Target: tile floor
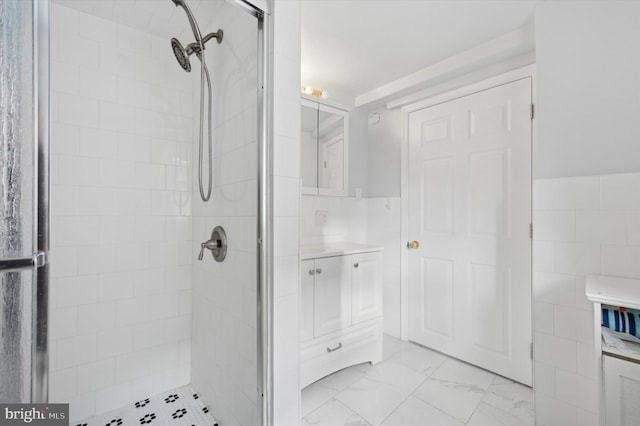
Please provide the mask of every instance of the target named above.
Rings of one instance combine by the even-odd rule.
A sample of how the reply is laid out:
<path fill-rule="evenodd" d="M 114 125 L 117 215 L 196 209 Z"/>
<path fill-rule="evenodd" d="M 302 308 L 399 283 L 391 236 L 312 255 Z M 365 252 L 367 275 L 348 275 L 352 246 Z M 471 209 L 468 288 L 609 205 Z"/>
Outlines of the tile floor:
<path fill-rule="evenodd" d="M 533 400 L 532 389 L 489 372 L 412 343 L 401 341 L 385 335 L 384 346 L 384 360 L 377 365 L 361 364 L 339 371 L 308 386 L 302 392 L 302 426 L 362 426 L 367 425 L 380 426 L 520 426 L 533 425 Z"/>
<path fill-rule="evenodd" d="M 191 386 L 186 386 L 171 390 L 149 397 L 130 405 L 71 424 L 77 426 L 139 426 L 143 425 L 156 426 L 164 425 L 187 426 L 219 426 L 219 424 L 201 399 Z"/>

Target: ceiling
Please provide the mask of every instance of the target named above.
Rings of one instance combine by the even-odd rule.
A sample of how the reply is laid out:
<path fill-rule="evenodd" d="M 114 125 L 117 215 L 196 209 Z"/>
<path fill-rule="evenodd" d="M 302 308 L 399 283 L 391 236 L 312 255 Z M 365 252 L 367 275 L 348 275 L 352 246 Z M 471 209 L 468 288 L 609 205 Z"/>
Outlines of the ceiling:
<path fill-rule="evenodd" d="M 353 105 L 356 98 L 410 74 L 431 66 L 452 56 L 468 50 L 519 28 L 532 25 L 535 1 L 520 1 L 506 0 L 500 1 L 478 0 L 471 1 L 453 0 L 441 1 L 429 0 L 301 0 L 302 53 L 301 84 L 328 91 L 333 99 Z"/>

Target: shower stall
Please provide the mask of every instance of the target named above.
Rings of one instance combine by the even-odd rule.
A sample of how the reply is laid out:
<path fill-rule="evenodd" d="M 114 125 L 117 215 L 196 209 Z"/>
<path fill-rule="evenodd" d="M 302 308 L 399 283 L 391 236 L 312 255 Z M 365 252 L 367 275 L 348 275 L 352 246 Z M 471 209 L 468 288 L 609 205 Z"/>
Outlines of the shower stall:
<path fill-rule="evenodd" d="M 0 252 L 2 270 L 0 386 L 0 402 L 69 402 L 71 423 L 125 406 L 140 405 L 151 396 L 190 384 L 222 426 L 267 424 L 270 409 L 268 337 L 270 213 L 267 196 L 269 185 L 268 100 L 269 2 L 252 0 L 5 0 L 0 2 L 2 113 Z M 20 168 L 11 166 L 16 158 L 23 159 Z M 6 91 L 22 82 L 22 91 Z M 17 137 L 13 128 L 25 129 Z"/>

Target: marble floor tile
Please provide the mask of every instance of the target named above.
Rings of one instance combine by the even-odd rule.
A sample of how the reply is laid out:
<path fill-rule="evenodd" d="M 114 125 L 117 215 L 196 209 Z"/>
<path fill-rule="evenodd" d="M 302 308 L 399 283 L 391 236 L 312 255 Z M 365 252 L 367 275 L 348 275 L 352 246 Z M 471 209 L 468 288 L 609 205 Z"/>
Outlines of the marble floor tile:
<path fill-rule="evenodd" d="M 533 425 L 533 417 L 534 411 L 532 389 L 521 384 L 509 381 L 496 384 L 495 380 L 483 398 L 483 402 L 510 414 L 517 418 L 525 424 Z"/>
<path fill-rule="evenodd" d="M 422 373 L 416 371 L 400 363 L 391 360 L 386 362 L 382 362 L 372 366 L 368 365 L 364 368 L 360 370 L 367 378 L 383 383 L 395 386 L 404 390 L 410 393 L 416 389 L 428 376 Z"/>
<path fill-rule="evenodd" d="M 463 426 L 465 424 L 430 405 L 410 395 L 380 426 Z"/>
<path fill-rule="evenodd" d="M 350 409 L 335 399 L 332 399 L 315 411 L 302 419 L 301 426 L 370 426 L 370 424 Z"/>
<path fill-rule="evenodd" d="M 446 356 L 435 351 L 412 344 L 399 351 L 389 358 L 390 361 L 395 361 L 415 370 L 423 373 L 429 375 L 435 371 L 447 360 Z"/>
<path fill-rule="evenodd" d="M 525 426 L 533 423 L 523 423 L 517 418 L 497 408 L 482 402 L 480 403 L 467 424 L 467 426 Z"/>
<path fill-rule="evenodd" d="M 431 376 L 432 378 L 462 384 L 472 385 L 485 390 L 494 382 L 496 375 L 492 373 L 455 359 L 449 357 Z"/>
<path fill-rule="evenodd" d="M 472 384 L 429 378 L 413 393 L 418 398 L 430 404 L 461 421 L 465 423 L 469 420 L 474 411 L 485 395 L 486 390 Z"/>
<path fill-rule="evenodd" d="M 322 386 L 319 382 L 315 382 L 302 389 L 301 394 L 301 416 L 304 417 L 312 412 L 334 397 L 339 392 L 336 390 Z"/>
<path fill-rule="evenodd" d="M 363 378 L 350 386 L 335 397 L 337 399 L 362 417 L 374 426 L 378 426 L 383 421 L 406 399 L 412 390 L 404 390 L 398 387 L 366 378 Z"/>

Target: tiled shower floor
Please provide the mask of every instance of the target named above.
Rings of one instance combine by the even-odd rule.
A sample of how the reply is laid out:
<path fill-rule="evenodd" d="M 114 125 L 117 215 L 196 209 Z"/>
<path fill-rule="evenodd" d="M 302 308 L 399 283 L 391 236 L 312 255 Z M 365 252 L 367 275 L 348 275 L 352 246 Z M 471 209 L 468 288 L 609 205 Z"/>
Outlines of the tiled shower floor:
<path fill-rule="evenodd" d="M 99 415 L 73 423 L 72 426 L 164 426 L 168 425 L 175 426 L 220 426 L 217 421 L 199 396 L 191 386 L 186 386 L 165 392 L 141 400 L 133 404 Z"/>

